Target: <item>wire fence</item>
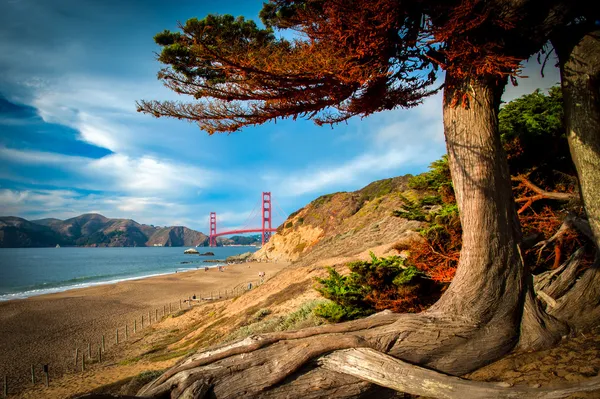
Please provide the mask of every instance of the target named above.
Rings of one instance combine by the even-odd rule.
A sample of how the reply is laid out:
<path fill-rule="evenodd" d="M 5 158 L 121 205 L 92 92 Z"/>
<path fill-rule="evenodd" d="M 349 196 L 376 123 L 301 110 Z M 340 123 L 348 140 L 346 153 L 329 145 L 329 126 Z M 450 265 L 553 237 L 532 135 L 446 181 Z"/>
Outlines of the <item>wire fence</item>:
<path fill-rule="evenodd" d="M 132 343 L 131 339 L 138 336 L 142 332 L 147 332 L 149 327 L 161 322 L 171 315 L 178 316 L 196 306 L 206 303 L 225 300 L 239 296 L 263 284 L 266 280 L 264 276 L 259 279 L 240 284 L 231 289 L 201 292 L 197 295 L 194 293 L 186 298 L 180 299 L 176 302 L 169 302 L 160 307 L 153 307 L 144 311 L 137 317 L 111 331 L 107 331 L 99 336 L 95 342 L 89 341 L 82 347 L 75 346 L 70 354 L 64 354 L 67 358 L 71 357 L 71 365 L 62 372 L 51 369 L 51 362 L 32 364 L 27 374 L 15 373 L 3 376 L 3 397 L 16 396 L 29 387 L 35 387 L 41 384 L 46 387 L 51 386 L 51 371 L 53 378 L 59 378 L 70 372 L 84 372 L 92 367 L 102 366 L 107 360 L 107 354 L 119 346 L 128 343 Z"/>

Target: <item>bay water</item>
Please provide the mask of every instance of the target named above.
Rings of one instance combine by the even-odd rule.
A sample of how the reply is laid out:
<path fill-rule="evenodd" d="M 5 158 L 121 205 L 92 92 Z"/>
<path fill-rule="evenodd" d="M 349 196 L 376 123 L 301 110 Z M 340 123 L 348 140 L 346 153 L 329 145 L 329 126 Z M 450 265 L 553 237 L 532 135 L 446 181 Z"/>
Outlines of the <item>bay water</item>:
<path fill-rule="evenodd" d="M 187 255 L 182 252 L 188 247 L 113 247 L 103 248 L 73 247 L 51 248 L 0 248 L 0 301 L 16 299 L 96 285 L 105 284 L 208 267 L 216 267 L 225 263 L 207 263 L 203 260 L 223 260 L 230 256 L 248 252 L 254 252 L 257 248 L 253 246 L 230 246 L 228 247 L 202 247 L 196 248 L 200 253 L 213 252 L 214 256 Z"/>

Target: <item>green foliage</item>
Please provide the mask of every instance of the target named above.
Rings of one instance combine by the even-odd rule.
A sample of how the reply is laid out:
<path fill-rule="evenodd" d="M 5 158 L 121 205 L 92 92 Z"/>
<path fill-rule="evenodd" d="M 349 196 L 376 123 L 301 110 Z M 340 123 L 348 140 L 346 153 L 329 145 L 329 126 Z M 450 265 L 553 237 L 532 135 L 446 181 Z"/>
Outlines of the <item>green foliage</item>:
<path fill-rule="evenodd" d="M 440 196 L 438 195 L 434 195 L 430 196 L 425 196 L 424 198 L 420 199 L 420 202 L 421 206 L 425 206 L 438 205 L 442 204 L 442 200 Z"/>
<path fill-rule="evenodd" d="M 329 274 L 328 278 L 316 278 L 316 282 L 320 284 L 316 289 L 322 295 L 326 298 L 331 300 L 344 307 L 357 308 L 367 308 L 363 300 L 364 296 L 369 289 L 359 283 L 360 276 L 356 273 L 352 273 L 346 276 L 341 275 L 334 268 L 327 268 Z"/>
<path fill-rule="evenodd" d="M 559 170 L 569 174 L 573 172 L 563 121 L 563 101 L 560 86 L 555 86 L 550 89 L 547 95 L 539 90 L 523 96 L 508 103 L 502 107 L 499 113 L 499 128 L 503 144 L 508 156 L 510 169 L 512 174 L 524 173 L 533 168 L 539 169 L 544 168 Z"/>
<path fill-rule="evenodd" d="M 441 159 L 434 161 L 429 167 L 429 171 L 411 178 L 408 183 L 410 188 L 421 190 L 434 190 L 439 192 L 444 186 L 451 186 L 451 178 L 447 155 L 443 155 Z"/>
<path fill-rule="evenodd" d="M 225 43 L 230 51 L 243 51 L 249 48 L 256 48 L 273 44 L 276 40 L 271 29 L 260 29 L 254 21 L 239 17 L 235 18 L 231 15 L 219 15 L 209 14 L 204 19 L 190 18 L 183 27 L 184 34 L 165 30 L 154 36 L 155 43 L 163 47 L 159 57 L 159 61 L 172 67 L 174 71 L 180 73 L 188 79 L 201 78 L 206 79 L 206 83 L 217 84 L 226 82 L 226 75 L 214 66 L 213 60 L 209 57 L 201 57 L 196 49 L 194 41 L 189 38 L 194 37 L 196 41 L 201 41 L 203 46 L 208 49 L 217 48 Z M 159 72 L 159 78 L 163 78 L 165 74 Z"/>
<path fill-rule="evenodd" d="M 394 181 L 393 177 L 388 179 L 384 179 L 373 182 L 368 185 L 360 190 L 360 197 L 358 203 L 362 206 L 366 201 L 370 201 L 374 199 L 379 198 L 390 193 L 394 190 Z"/>
<path fill-rule="evenodd" d="M 303 208 L 301 208 L 291 213 L 288 217 L 288 219 L 290 219 L 297 215 Z"/>
<path fill-rule="evenodd" d="M 258 322 L 262 320 L 266 317 L 272 313 L 270 309 L 266 308 L 265 308 L 258 310 L 253 316 L 252 320 L 254 321 L 252 322 Z"/>
<path fill-rule="evenodd" d="M 330 201 L 333 196 L 338 193 L 331 193 L 333 194 L 329 194 L 323 195 L 312 201 L 311 204 L 313 207 L 317 208 L 325 204 Z"/>
<path fill-rule="evenodd" d="M 400 286 L 412 283 L 418 276 L 422 274 L 417 268 L 411 265 L 406 268 L 399 273 L 393 280 L 393 285 Z"/>
<path fill-rule="evenodd" d="M 296 310 L 288 315 L 284 316 L 272 316 L 270 309 L 261 309 L 255 313 L 247 325 L 241 327 L 225 338 L 225 342 L 228 342 L 244 338 L 251 335 L 255 334 L 304 328 L 323 324 L 323 320 L 315 315 L 314 309 L 326 302 L 322 300 L 315 300 L 304 303 Z"/>
<path fill-rule="evenodd" d="M 323 318 L 332 323 L 337 323 L 349 320 L 352 320 L 364 317 L 372 313 L 356 307 L 344 306 L 334 302 L 328 302 L 318 306 L 314 310 L 314 314 L 319 317 Z"/>
<path fill-rule="evenodd" d="M 350 270 L 350 275 L 342 275 L 332 268 L 328 268 L 328 278 L 316 278 L 318 285 L 315 289 L 330 301 L 315 308 L 315 314 L 331 322 L 338 322 L 367 316 L 388 305 L 393 306 L 403 301 L 403 295 L 417 287 L 423 274 L 413 266 L 405 266 L 403 257 L 395 256 L 380 258 L 371 253 L 371 261 L 357 261 L 346 264 Z"/>
<path fill-rule="evenodd" d="M 421 201 L 417 200 L 413 201 L 402 195 L 399 195 L 403 202 L 403 209 L 393 211 L 392 214 L 393 216 L 400 217 L 410 220 L 425 221 L 427 218 L 427 214 L 423 210 Z"/>

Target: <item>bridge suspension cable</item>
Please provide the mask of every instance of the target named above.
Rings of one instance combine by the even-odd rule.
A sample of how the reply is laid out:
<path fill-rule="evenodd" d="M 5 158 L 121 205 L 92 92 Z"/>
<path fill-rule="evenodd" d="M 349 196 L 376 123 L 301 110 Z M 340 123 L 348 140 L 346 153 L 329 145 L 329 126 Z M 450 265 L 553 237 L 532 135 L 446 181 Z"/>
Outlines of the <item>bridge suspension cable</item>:
<path fill-rule="evenodd" d="M 270 238 L 272 233 L 277 232 L 272 226 L 272 210 L 273 212 L 271 197 L 271 192 L 263 192 L 261 199 L 262 204 L 261 215 L 261 227 L 244 229 L 239 229 L 221 232 L 217 232 L 217 217 L 215 212 L 210 212 L 210 222 L 209 245 L 212 246 L 216 246 L 216 237 L 225 235 L 255 232 L 260 232 L 262 236 L 262 244 L 264 245 Z"/>

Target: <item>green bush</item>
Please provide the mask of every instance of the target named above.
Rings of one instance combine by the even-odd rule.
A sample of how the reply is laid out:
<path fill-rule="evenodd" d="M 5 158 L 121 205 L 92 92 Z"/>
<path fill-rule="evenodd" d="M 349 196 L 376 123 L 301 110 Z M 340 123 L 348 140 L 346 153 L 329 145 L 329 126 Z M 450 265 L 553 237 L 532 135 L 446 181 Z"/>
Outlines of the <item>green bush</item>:
<path fill-rule="evenodd" d="M 392 308 L 392 310 L 416 310 L 414 298 L 409 306 L 406 301 L 407 294 L 417 290 L 423 275 L 415 266 L 404 266 L 404 259 L 398 256 L 379 258 L 371 253 L 371 261 L 356 261 L 348 264 L 351 274 L 344 276 L 332 268 L 328 268 L 328 278 L 316 278 L 318 285 L 315 289 L 330 301 L 315 308 L 315 314 L 331 322 L 337 322 L 364 317 L 384 308 Z"/>
<path fill-rule="evenodd" d="M 413 201 L 402 195 L 399 196 L 403 202 L 403 209 L 393 211 L 392 214 L 393 216 L 400 217 L 410 220 L 425 221 L 427 218 L 427 214 L 423 210 L 421 200 Z"/>
<path fill-rule="evenodd" d="M 317 306 L 314 310 L 314 314 L 325 319 L 330 322 L 335 323 L 361 318 L 373 313 L 373 311 L 366 311 L 358 308 L 345 306 L 340 305 L 334 302 L 328 302 Z"/>
<path fill-rule="evenodd" d="M 447 154 L 440 159 L 435 161 L 429 166 L 429 171 L 411 178 L 408 183 L 410 188 L 422 190 L 426 190 L 427 189 L 439 191 L 443 186 L 451 186 L 451 180 Z"/>

